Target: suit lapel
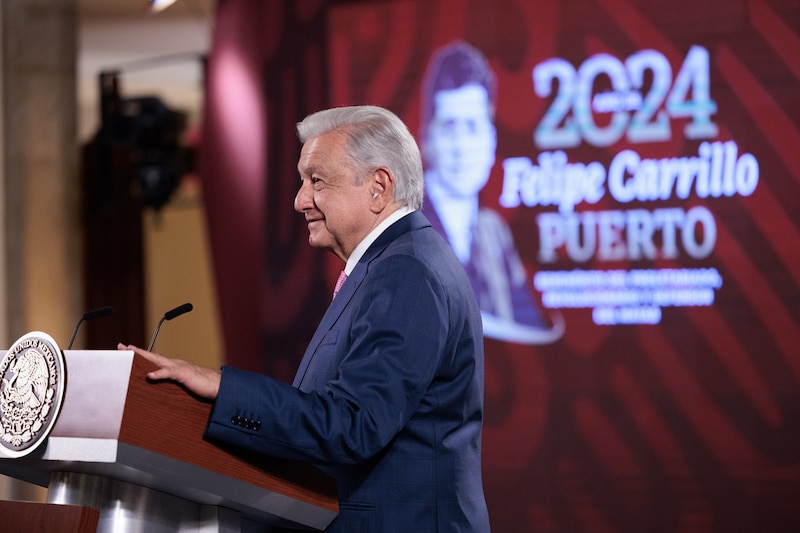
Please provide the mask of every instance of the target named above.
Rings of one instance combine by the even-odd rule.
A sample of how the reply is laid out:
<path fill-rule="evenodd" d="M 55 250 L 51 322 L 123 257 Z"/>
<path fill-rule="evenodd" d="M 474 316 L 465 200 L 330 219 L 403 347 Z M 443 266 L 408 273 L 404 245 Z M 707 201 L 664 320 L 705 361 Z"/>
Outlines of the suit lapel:
<path fill-rule="evenodd" d="M 331 329 L 347 306 L 367 274 L 371 261 L 382 254 L 388 246 L 403 234 L 430 224 L 425 217 L 419 211 L 415 211 L 397 221 L 384 231 L 368 249 L 350 274 L 338 293 L 329 306 L 319 324 L 307 348 L 299 366 L 292 385 L 298 388 L 306 372 L 321 341 Z"/>

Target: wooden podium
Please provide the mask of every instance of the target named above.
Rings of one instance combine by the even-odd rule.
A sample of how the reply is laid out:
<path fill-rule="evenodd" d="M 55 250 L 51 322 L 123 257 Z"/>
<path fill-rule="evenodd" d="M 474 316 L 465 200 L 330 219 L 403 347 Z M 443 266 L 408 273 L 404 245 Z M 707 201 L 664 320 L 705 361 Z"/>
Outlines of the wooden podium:
<path fill-rule="evenodd" d="M 24 457 L 0 459 L 0 473 L 48 488 L 47 505 L 65 504 L 100 509 L 97 532 L 148 531 L 266 532 L 278 528 L 323 530 L 339 512 L 335 481 L 310 465 L 277 461 L 261 457 L 247 457 L 202 440 L 211 405 L 195 398 L 173 382 L 151 383 L 145 376 L 155 365 L 129 351 L 65 351 L 66 383 L 61 411 L 46 442 Z"/>

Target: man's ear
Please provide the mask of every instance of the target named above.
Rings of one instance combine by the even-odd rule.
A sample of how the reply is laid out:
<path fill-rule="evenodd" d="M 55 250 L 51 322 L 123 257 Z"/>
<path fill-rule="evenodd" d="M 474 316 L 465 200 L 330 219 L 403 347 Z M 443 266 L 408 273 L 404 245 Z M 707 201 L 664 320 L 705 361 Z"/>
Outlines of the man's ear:
<path fill-rule="evenodd" d="M 384 167 L 379 167 L 372 172 L 370 189 L 371 197 L 371 208 L 373 212 L 378 213 L 382 211 L 388 205 L 393 202 L 394 176 L 388 168 Z"/>

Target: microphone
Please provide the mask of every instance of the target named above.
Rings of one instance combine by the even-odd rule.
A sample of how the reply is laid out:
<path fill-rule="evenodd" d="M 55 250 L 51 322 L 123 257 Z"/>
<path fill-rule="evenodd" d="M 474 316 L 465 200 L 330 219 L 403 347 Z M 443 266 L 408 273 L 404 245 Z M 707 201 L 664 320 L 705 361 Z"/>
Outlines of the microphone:
<path fill-rule="evenodd" d="M 84 313 L 83 315 L 77 323 L 74 329 L 70 340 L 67 349 L 68 350 L 70 349 L 75 339 L 77 333 L 80 326 L 84 321 L 88 321 L 93 319 L 112 314 L 112 310 L 113 310 L 111 306 L 107 306 Z"/>
<path fill-rule="evenodd" d="M 162 323 L 166 320 L 171 320 L 194 309 L 191 303 L 185 303 L 171 310 L 166 312 L 162 318 L 160 319 L 154 332 L 149 345 L 147 351 L 151 351 L 154 344 Z"/>

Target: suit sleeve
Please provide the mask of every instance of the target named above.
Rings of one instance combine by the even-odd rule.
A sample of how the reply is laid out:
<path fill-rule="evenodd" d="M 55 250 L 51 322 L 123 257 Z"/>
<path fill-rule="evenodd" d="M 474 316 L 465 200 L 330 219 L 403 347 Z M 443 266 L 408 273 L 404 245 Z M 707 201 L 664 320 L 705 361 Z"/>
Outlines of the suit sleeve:
<path fill-rule="evenodd" d="M 212 412 L 206 432 L 207 437 L 278 458 L 332 465 L 356 464 L 376 455 L 401 431 L 418 406 L 441 364 L 448 356 L 444 353 L 449 327 L 449 312 L 446 291 L 430 270 L 415 257 L 395 255 L 372 263 L 370 270 L 343 314 L 342 323 L 330 331 L 331 341 L 320 345 L 314 361 L 333 361 L 329 379 L 313 391 L 306 393 L 265 376 L 225 367 L 223 371 L 219 395 Z"/>

